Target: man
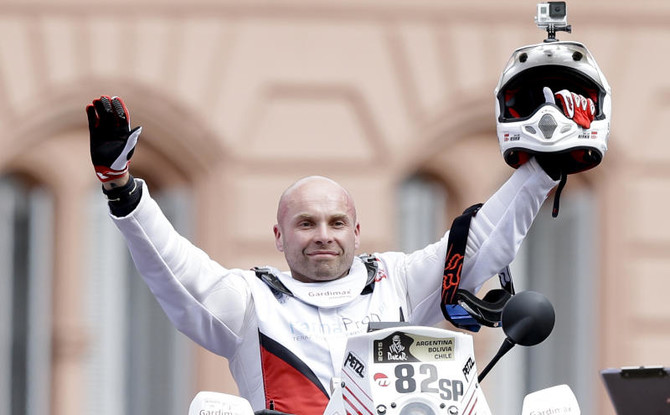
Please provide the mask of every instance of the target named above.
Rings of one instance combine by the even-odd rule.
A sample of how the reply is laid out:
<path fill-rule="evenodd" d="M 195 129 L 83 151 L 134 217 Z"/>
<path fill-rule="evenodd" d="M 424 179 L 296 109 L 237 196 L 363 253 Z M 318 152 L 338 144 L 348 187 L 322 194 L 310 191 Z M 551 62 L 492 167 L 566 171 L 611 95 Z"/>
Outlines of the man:
<path fill-rule="evenodd" d="M 290 186 L 280 198 L 274 234 L 277 249 L 284 253 L 290 272 L 282 272 L 273 268 L 250 270 L 224 268 L 174 230 L 151 197 L 145 183 L 128 175 L 128 164 L 142 128 L 130 129 L 128 112 L 120 98 L 102 96 L 87 107 L 91 138 L 91 157 L 108 199 L 112 218 L 125 238 L 137 268 L 175 326 L 203 347 L 228 359 L 241 395 L 249 400 L 255 410 L 266 408 L 296 414 L 322 414 L 329 399 L 329 382 L 341 367 L 346 341 L 349 336 L 365 332 L 369 321 L 405 321 L 419 325 L 433 325 L 441 320 L 440 299 L 448 233 L 439 241 L 411 254 L 395 252 L 379 253 L 371 257 L 354 256 L 359 245 L 360 229 L 352 196 L 337 183 L 325 177 L 307 177 Z M 534 158 L 517 169 L 507 182 L 489 199 L 472 219 L 460 287 L 472 291 L 511 262 L 542 203 L 557 182 L 546 174 Z"/>

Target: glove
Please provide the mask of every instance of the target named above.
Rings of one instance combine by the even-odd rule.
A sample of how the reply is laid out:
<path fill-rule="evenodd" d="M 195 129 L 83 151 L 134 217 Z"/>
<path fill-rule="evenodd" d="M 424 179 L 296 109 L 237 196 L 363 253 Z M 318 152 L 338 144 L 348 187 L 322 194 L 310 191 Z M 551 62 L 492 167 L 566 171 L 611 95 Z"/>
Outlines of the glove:
<path fill-rule="evenodd" d="M 91 157 L 98 179 L 104 183 L 121 177 L 126 173 L 138 139 L 142 129 L 140 126 L 131 130 L 129 114 L 121 98 L 117 97 L 102 96 L 86 106 L 90 135 L 90 149 Z"/>
<path fill-rule="evenodd" d="M 595 117 L 595 105 L 592 99 L 583 96 L 564 89 L 553 94 L 551 90 L 547 87 L 543 87 L 543 91 L 546 102 L 556 104 L 554 97 L 558 98 L 561 104 L 563 111 L 566 116 L 585 129 L 589 129 L 591 123 Z"/>

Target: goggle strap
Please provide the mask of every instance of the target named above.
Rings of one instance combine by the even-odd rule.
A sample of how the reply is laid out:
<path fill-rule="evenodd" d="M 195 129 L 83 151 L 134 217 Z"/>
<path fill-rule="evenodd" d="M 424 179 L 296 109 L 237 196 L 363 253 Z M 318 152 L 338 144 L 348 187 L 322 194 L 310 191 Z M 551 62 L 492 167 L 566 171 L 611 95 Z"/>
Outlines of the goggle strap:
<path fill-rule="evenodd" d="M 456 327 L 474 332 L 478 331 L 482 325 L 493 327 L 499 326 L 503 307 L 511 296 L 515 294 L 513 281 L 509 265 L 505 266 L 498 274 L 501 289 L 491 291 L 482 299 L 467 291 L 459 289 L 465 251 L 471 220 L 481 207 L 481 203 L 472 206 L 465 210 L 463 214 L 454 219 L 449 233 L 441 296 L 441 309 L 445 318 Z"/>
<path fill-rule="evenodd" d="M 454 219 L 448 237 L 447 254 L 446 252 L 441 297 L 441 303 L 443 306 L 449 304 L 456 304 L 456 293 L 459 287 L 464 256 L 471 219 L 482 206 L 481 203 L 472 206 L 465 210 L 463 214 Z M 442 306 L 444 317 L 449 319 L 448 314 Z"/>

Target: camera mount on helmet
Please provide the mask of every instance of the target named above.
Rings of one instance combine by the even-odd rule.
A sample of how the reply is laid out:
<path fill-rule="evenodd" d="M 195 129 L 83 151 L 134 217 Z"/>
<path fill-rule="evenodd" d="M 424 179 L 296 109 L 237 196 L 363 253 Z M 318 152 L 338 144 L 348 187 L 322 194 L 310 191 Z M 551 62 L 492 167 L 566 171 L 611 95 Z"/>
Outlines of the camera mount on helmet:
<path fill-rule="evenodd" d="M 572 28 L 567 22 L 567 7 L 566 2 L 548 2 L 546 3 L 537 3 L 537 14 L 535 18 L 535 22 L 540 29 L 546 29 L 548 36 L 544 42 L 553 42 L 557 41 L 556 36 L 556 31 L 564 31 L 571 34 Z"/>

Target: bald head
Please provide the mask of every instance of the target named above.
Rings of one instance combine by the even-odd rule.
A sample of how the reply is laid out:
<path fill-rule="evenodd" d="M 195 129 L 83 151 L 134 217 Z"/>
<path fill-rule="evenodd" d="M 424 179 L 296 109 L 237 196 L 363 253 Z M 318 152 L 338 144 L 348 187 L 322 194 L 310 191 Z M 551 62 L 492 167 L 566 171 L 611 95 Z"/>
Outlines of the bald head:
<path fill-rule="evenodd" d="M 352 217 L 356 221 L 356 211 L 353 198 L 349 192 L 337 182 L 327 177 L 321 176 L 309 176 L 300 179 L 287 188 L 282 194 L 279 200 L 277 212 L 277 222 L 281 223 L 289 207 L 295 204 L 296 200 L 305 196 L 310 197 L 341 198 Z"/>

